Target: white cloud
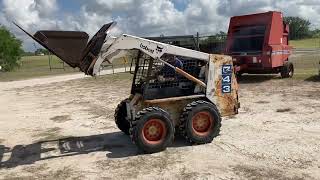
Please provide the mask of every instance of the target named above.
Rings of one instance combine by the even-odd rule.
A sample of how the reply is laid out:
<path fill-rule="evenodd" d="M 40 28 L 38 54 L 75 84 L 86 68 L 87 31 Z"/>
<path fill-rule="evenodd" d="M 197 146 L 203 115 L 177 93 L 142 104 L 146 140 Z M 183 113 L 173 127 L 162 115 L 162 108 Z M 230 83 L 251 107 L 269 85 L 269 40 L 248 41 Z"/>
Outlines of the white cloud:
<path fill-rule="evenodd" d="M 33 41 L 29 38 L 26 37 L 24 33 L 17 29 L 11 22 L 13 21 L 19 24 L 23 27 L 30 31 L 35 31 L 39 28 L 47 29 L 55 27 L 60 20 L 53 19 L 54 14 L 57 10 L 57 4 L 55 0 L 3 0 L 2 4 L 3 8 L 1 13 L 0 23 L 3 24 L 11 30 L 15 34 L 19 37 L 18 38 L 24 41 L 24 48 L 29 50 L 33 50 Z M 3 16 L 1 14 L 2 12 Z"/>
<path fill-rule="evenodd" d="M 47 24 L 51 24 L 53 20 L 54 19 L 49 19 L 53 13 L 57 10 L 57 5 L 55 0 L 3 0 L 3 7 L 4 5 L 3 11 L 7 19 L 7 21 L 15 21 L 20 24 L 24 24 L 24 27 L 30 28 L 31 26 L 35 26 Z M 48 20 L 49 22 L 44 23 L 43 20 Z"/>
<path fill-rule="evenodd" d="M 320 27 L 320 0 L 219 0 L 103 0 L 79 1 L 81 8 L 76 12 L 62 12 L 60 6 L 64 4 L 58 4 L 56 0 L 2 0 L 2 4 L 3 8 L 0 12 L 0 23 L 6 26 L 23 40 L 27 40 L 24 45 L 30 50 L 32 49 L 32 42 L 29 38 L 22 36 L 22 32 L 12 26 L 11 21 L 16 21 L 29 31 L 34 32 L 40 29 L 52 29 L 81 30 L 92 34 L 100 28 L 104 24 L 114 20 L 118 21 L 117 27 L 113 30 L 113 34 L 126 33 L 142 36 L 158 36 L 161 34 L 170 35 L 194 34 L 197 32 L 208 34 L 212 34 L 221 31 L 227 31 L 230 16 L 261 12 L 272 10 L 283 11 L 285 16 L 300 16 L 311 21 L 314 27 Z"/>
<path fill-rule="evenodd" d="M 192 0 L 188 5 L 185 11 L 184 12 L 185 21 L 186 21 L 189 28 L 188 29 L 187 33 L 190 34 L 194 34 L 197 32 L 208 34 L 209 33 L 215 33 L 219 31 L 225 31 L 227 27 L 228 22 L 228 18 L 224 16 L 219 15 L 217 7 L 218 7 L 219 3 L 217 0 L 204 0 L 200 1 Z"/>
<path fill-rule="evenodd" d="M 161 33 L 166 34 L 169 32 L 174 32 L 184 28 L 184 23 L 182 19 L 184 15 L 176 9 L 171 1 L 167 0 L 151 0 L 147 1 L 137 0 L 131 0 L 109 1 L 97 0 L 86 4 L 86 10 L 90 13 L 96 13 L 100 16 L 112 15 L 113 19 L 118 21 L 118 26 L 123 32 L 141 35 L 160 35 Z"/>
<path fill-rule="evenodd" d="M 227 16 L 243 15 L 244 14 L 254 13 L 264 11 L 268 9 L 269 9 L 271 0 L 223 0 L 219 1 L 219 6 L 217 6 L 218 12 L 220 15 Z"/>
<path fill-rule="evenodd" d="M 58 11 L 58 8 L 56 0 L 34 0 L 35 4 L 35 8 L 38 12 L 40 17 L 47 17 L 52 15 L 52 13 L 54 13 L 57 9 Z"/>

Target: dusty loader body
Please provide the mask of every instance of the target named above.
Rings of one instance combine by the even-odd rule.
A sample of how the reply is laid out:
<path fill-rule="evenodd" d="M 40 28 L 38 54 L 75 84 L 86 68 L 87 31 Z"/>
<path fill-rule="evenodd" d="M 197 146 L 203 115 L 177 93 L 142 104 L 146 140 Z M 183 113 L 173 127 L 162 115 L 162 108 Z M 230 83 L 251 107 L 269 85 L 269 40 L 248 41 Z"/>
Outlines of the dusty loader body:
<path fill-rule="evenodd" d="M 115 111 L 115 122 L 120 130 L 129 135 L 138 148 L 148 153 L 162 151 L 172 143 L 177 129 L 189 142 L 197 144 L 209 143 L 219 134 L 221 123 L 221 116 L 225 116 L 237 114 L 239 106 L 238 97 L 238 85 L 234 74 L 232 58 L 228 56 L 208 54 L 146 39 L 124 34 L 117 38 L 108 36 L 108 32 L 115 23 L 110 23 L 103 26 L 88 43 L 88 34 L 83 32 L 59 31 L 38 31 L 35 35 L 27 34 L 54 54 L 73 67 L 77 67 L 86 74 L 94 76 L 99 72 L 101 64 L 106 61 L 111 63 L 114 59 L 126 56 L 132 59 L 133 77 L 130 96 L 119 103 Z"/>

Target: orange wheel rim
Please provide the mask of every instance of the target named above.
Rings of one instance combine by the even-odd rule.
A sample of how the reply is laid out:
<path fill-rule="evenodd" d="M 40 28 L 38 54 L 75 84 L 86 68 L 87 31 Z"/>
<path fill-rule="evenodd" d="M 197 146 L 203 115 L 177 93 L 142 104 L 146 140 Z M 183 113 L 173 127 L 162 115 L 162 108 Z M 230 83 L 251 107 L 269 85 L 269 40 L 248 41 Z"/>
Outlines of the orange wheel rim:
<path fill-rule="evenodd" d="M 208 136 L 211 131 L 213 124 L 213 119 L 212 115 L 208 112 L 204 111 L 203 111 L 196 113 L 192 118 L 192 129 L 195 134 L 199 136 Z"/>
<path fill-rule="evenodd" d="M 149 144 L 160 144 L 165 138 L 167 131 L 165 124 L 162 120 L 158 119 L 149 119 L 144 125 L 142 131 L 143 139 Z"/>

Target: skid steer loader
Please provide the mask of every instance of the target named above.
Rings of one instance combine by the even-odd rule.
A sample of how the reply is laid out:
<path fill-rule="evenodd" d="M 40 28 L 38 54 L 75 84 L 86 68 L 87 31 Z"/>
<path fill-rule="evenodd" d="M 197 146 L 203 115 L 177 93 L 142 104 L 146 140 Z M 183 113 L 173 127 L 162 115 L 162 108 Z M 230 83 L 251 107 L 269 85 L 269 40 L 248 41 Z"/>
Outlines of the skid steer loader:
<path fill-rule="evenodd" d="M 221 123 L 221 116 L 225 116 L 237 114 L 239 106 L 238 97 L 238 86 L 235 78 L 231 56 L 214 55 L 175 46 L 125 34 L 115 38 L 108 35 L 115 22 L 103 26 L 88 42 L 89 37 L 87 33 L 76 31 L 38 31 L 33 36 L 17 25 L 22 30 L 40 44 L 72 67 L 76 67 L 86 74 L 94 76 L 99 73 L 101 64 L 106 61 L 110 63 L 115 59 L 126 56 L 132 58 L 133 76 L 130 96 L 119 103 L 115 111 L 115 122 L 119 129 L 130 136 L 133 142 L 145 153 L 152 153 L 162 151 L 172 143 L 175 135 L 175 131 L 179 131 L 188 141 L 194 144 L 210 143 L 219 134 Z"/>

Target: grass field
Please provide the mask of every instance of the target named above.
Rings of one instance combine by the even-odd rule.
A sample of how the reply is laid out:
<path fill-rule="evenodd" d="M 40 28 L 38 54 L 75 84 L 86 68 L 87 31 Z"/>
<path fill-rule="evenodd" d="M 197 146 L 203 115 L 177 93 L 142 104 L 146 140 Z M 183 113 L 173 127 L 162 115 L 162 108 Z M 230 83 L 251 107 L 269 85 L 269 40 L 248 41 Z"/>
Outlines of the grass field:
<path fill-rule="evenodd" d="M 21 58 L 21 66 L 13 71 L 11 72 L 0 73 L 0 81 L 11 81 L 16 80 L 27 79 L 35 77 L 47 76 L 61 74 L 73 73 L 78 72 L 78 71 L 72 68 L 67 65 L 65 65 L 65 69 L 54 69 L 50 70 L 48 56 L 26 56 Z M 63 68 L 63 64 L 61 60 L 54 56 L 52 56 L 52 59 L 51 63 L 52 67 L 57 68 Z"/>
<path fill-rule="evenodd" d="M 24 56 L 21 60 L 21 66 L 15 70 L 11 72 L 0 72 L 0 81 L 10 81 L 27 79 L 47 76 L 64 74 L 76 73 L 80 71 L 77 69 L 72 68 L 68 65 L 65 62 L 64 66 L 64 70 L 63 68 L 63 64 L 61 60 L 55 56 L 52 56 L 51 65 L 52 68 L 58 68 L 56 69 L 50 69 L 48 56 Z M 114 66 L 116 68 L 121 66 L 122 68 L 123 60 L 117 60 L 119 61 L 115 61 Z"/>
<path fill-rule="evenodd" d="M 320 38 L 312 38 L 308 39 L 296 40 L 292 40 L 288 43 L 291 45 L 295 48 L 320 48 Z"/>

